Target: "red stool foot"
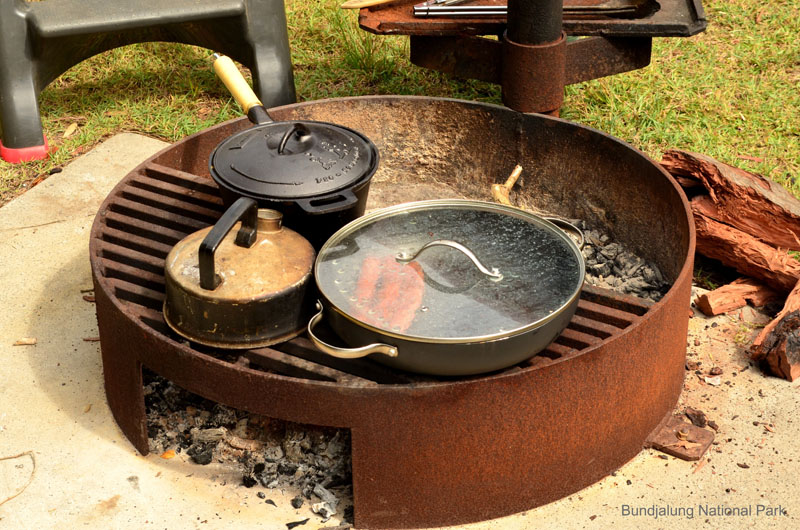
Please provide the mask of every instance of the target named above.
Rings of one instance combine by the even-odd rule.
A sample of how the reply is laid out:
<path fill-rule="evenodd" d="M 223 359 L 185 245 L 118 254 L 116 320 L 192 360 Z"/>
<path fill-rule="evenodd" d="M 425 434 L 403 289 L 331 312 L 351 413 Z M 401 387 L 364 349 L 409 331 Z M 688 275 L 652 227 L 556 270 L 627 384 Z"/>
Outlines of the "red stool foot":
<path fill-rule="evenodd" d="M 27 161 L 43 159 L 48 156 L 48 146 L 46 137 L 44 137 L 44 144 L 42 145 L 19 148 L 9 148 L 2 145 L 2 141 L 0 141 L 0 158 L 9 163 L 18 163 Z"/>

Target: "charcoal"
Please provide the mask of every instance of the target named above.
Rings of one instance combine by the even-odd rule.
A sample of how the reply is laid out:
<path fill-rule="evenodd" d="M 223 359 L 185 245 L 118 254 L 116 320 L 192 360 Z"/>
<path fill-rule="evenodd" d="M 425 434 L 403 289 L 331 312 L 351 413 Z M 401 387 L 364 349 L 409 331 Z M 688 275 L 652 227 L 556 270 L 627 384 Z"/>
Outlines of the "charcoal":
<path fill-rule="evenodd" d="M 213 456 L 213 445 L 209 444 L 210 445 L 194 445 L 187 450 L 187 454 L 191 457 L 193 462 L 200 465 L 206 465 L 212 462 Z"/>
<path fill-rule="evenodd" d="M 219 404 L 215 404 L 212 410 L 212 414 L 209 420 L 216 425 L 221 426 L 234 426 L 237 422 L 237 415 L 235 410 Z"/>
<path fill-rule="evenodd" d="M 246 474 L 242 476 L 242 483 L 245 487 L 250 488 L 254 487 L 258 482 L 253 476 L 249 474 Z"/>
<path fill-rule="evenodd" d="M 277 472 L 278 465 L 274 463 L 267 463 L 259 471 L 255 471 L 254 467 L 254 475 L 257 480 L 261 484 L 265 487 L 269 487 L 270 484 L 278 479 L 278 470 Z"/>
<path fill-rule="evenodd" d="M 293 476 L 296 472 L 299 466 L 298 464 L 291 462 L 280 462 L 277 466 L 277 472 L 282 475 L 286 475 Z"/>
<path fill-rule="evenodd" d="M 306 519 L 299 521 L 294 522 L 286 523 L 287 530 L 291 530 L 296 527 L 298 526 L 305 525 L 309 520 L 309 518 L 306 518 Z"/>
<path fill-rule="evenodd" d="M 303 506 L 304 500 L 301 496 L 296 496 L 298 497 L 294 497 L 291 501 L 291 505 L 296 509 L 298 509 Z"/>

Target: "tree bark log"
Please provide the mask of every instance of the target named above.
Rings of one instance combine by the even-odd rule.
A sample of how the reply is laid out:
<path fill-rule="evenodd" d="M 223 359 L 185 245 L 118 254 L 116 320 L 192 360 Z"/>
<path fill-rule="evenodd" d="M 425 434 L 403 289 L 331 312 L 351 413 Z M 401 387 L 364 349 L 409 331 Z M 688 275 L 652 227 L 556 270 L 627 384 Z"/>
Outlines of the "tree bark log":
<path fill-rule="evenodd" d="M 758 280 L 782 293 L 789 293 L 800 278 L 800 263 L 789 255 L 786 251 L 778 250 L 747 233 L 716 220 L 715 206 L 706 195 L 693 198 L 691 202 L 696 227 L 697 245 L 698 252 L 708 257 L 715 259 L 745 275 Z"/>
<path fill-rule="evenodd" d="M 739 229 L 772 246 L 794 250 L 800 250 L 800 202 L 780 185 L 762 176 L 725 164 L 707 156 L 678 150 L 670 150 L 664 154 L 661 164 L 673 175 L 688 183 L 685 179 L 699 179 L 708 192 L 708 196 L 716 209 L 716 220 Z"/>
<path fill-rule="evenodd" d="M 790 293 L 782 310 L 772 321 L 765 326 L 753 342 L 749 350 L 752 358 L 766 363 L 771 373 L 792 381 L 800 376 L 800 280 Z"/>
<path fill-rule="evenodd" d="M 755 307 L 760 307 L 780 296 L 776 291 L 751 278 L 742 277 L 729 284 L 725 285 L 698 297 L 696 301 L 697 306 L 706 316 L 713 316 L 729 312 L 744 306 L 749 302 Z"/>

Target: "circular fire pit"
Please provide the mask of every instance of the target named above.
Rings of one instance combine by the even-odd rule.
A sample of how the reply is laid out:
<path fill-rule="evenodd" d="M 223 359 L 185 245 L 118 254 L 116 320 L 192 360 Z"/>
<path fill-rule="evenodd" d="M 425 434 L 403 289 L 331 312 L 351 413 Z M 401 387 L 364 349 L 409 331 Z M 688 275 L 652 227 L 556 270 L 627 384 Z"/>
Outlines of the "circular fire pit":
<path fill-rule="evenodd" d="M 616 470 L 640 451 L 649 435 L 669 416 L 682 388 L 695 235 L 687 202 L 670 175 L 642 153 L 601 132 L 551 117 L 521 114 L 502 107 L 462 101 L 408 97 L 361 97 L 296 104 L 271 110 L 273 118 L 335 122 L 359 130 L 378 145 L 382 165 L 373 179 L 368 208 L 419 199 L 457 197 L 490 200 L 490 184 L 503 182 L 517 163 L 525 168 L 514 202 L 599 226 L 636 255 L 657 264 L 673 285 L 658 303 L 586 286 L 575 317 L 555 343 L 528 361 L 497 373 L 460 378 L 433 378 L 394 371 L 367 360 L 347 361 L 327 357 L 303 337 L 269 348 L 231 352 L 190 344 L 172 333 L 163 321 L 164 259 L 171 247 L 185 235 L 214 222 L 223 212 L 222 202 L 208 172 L 208 153 L 224 138 L 251 125 L 244 119 L 227 122 L 187 138 L 163 150 L 128 174 L 102 204 L 92 229 L 90 250 L 108 402 L 121 429 L 142 454 L 148 451 L 142 380 L 142 365 L 200 396 L 257 414 L 308 424 L 346 428 L 351 430 L 355 519 L 357 527 L 401 528 L 452 525 L 483 520 L 526 510 L 571 494 Z"/>

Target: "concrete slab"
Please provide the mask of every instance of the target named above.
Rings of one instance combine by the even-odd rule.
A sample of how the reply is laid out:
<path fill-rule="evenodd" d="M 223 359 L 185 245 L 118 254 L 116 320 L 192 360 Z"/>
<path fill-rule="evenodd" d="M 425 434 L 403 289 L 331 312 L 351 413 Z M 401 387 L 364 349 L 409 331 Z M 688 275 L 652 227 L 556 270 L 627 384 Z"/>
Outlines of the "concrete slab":
<path fill-rule="evenodd" d="M 167 461 L 156 455 L 141 457 L 121 434 L 106 405 L 93 303 L 83 300 L 83 291 L 92 287 L 88 256 L 88 236 L 96 209 L 116 182 L 135 166 L 167 144 L 137 135 L 117 135 L 0 210 L 0 315 L 0 490 L 0 528 L 282 528 L 289 522 L 311 518 L 302 530 L 337 525 L 335 518 L 325 524 L 305 507 L 295 510 L 289 501 L 298 492 L 243 488 L 238 470 L 216 464 L 197 466 L 180 455 Z M 519 529 L 535 527 L 590 528 L 679 528 L 800 527 L 800 457 L 795 445 L 800 436 L 798 385 L 765 376 L 748 362 L 743 347 L 757 330 L 759 314 L 751 310 L 710 319 L 697 315 L 690 320 L 689 360 L 703 364 L 689 372 L 677 411 L 689 406 L 703 411 L 720 426 L 715 444 L 699 463 L 688 463 L 646 449 L 614 475 L 563 500 L 517 515 L 462 527 L 470 529 Z M 713 365 L 723 369 L 718 386 L 703 379 Z M 25 338 L 36 339 L 36 345 L 14 346 L 15 341 Z M 264 491 L 278 506 L 266 504 L 256 494 Z"/>

